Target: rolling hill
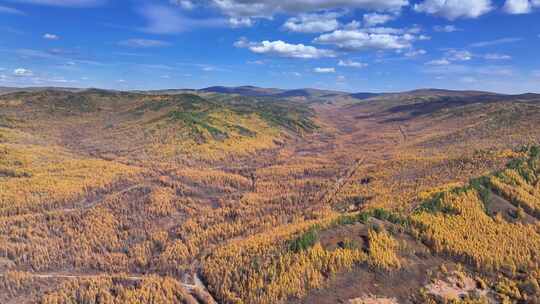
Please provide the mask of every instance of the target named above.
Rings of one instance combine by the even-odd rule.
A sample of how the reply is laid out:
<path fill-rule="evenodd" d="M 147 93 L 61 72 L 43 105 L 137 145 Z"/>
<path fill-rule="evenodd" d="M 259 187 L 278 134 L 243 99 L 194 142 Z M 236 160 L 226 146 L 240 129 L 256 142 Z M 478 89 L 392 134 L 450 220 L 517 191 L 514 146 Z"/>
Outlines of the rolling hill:
<path fill-rule="evenodd" d="M 94 89 L 77 90 L 55 89 L 7 90 L 0 97 L 0 303 L 375 303 L 537 303 L 540 299 L 540 164 L 540 94 L 507 95 L 485 92 L 426 89 L 397 93 L 348 93 L 309 89 L 285 90 L 246 86 L 237 88 L 215 87 L 199 90 L 172 90 L 124 92 Z"/>

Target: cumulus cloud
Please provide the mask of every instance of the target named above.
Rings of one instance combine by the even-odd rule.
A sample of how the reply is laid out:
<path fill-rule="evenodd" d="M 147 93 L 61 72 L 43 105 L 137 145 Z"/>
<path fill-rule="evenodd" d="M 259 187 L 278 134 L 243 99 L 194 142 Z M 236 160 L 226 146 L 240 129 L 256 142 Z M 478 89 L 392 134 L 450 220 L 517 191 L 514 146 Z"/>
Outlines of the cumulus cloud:
<path fill-rule="evenodd" d="M 133 38 L 135 39 L 129 39 L 118 42 L 118 45 L 126 47 L 137 48 L 148 48 L 161 47 L 165 47 L 171 45 L 168 42 L 159 40 L 143 39 L 137 39 Z"/>
<path fill-rule="evenodd" d="M 397 50 L 411 48 L 413 42 L 422 38 L 422 37 L 415 35 L 418 29 L 373 28 L 366 28 L 368 29 L 344 30 L 337 30 L 331 33 L 321 35 L 314 40 L 316 43 L 323 44 L 328 44 L 335 45 L 341 49 L 354 51 L 367 50 Z"/>
<path fill-rule="evenodd" d="M 510 14 L 526 14 L 531 12 L 535 8 L 540 7 L 540 0 L 506 0 L 505 4 L 503 8 L 504 11 Z"/>
<path fill-rule="evenodd" d="M 239 48 L 246 48 L 255 53 L 260 54 L 264 54 L 282 57 L 306 59 L 315 59 L 327 57 L 334 57 L 336 56 L 335 52 L 331 50 L 321 49 L 315 47 L 302 44 L 290 44 L 280 40 L 274 41 L 250 42 L 244 38 L 236 42 L 234 45 Z"/>
<path fill-rule="evenodd" d="M 351 60 L 341 60 L 338 62 L 338 66 L 344 67 L 359 68 L 363 68 L 368 66 L 368 64 Z"/>
<path fill-rule="evenodd" d="M 376 11 L 391 11 L 395 12 L 408 5 L 408 0 L 291 0 L 287 1 L 277 0 L 255 0 L 251 1 L 241 0 L 211 0 L 211 3 L 225 14 L 229 16 L 238 17 L 245 17 L 268 18 L 277 13 L 297 14 L 323 10 L 340 9 L 362 9 Z"/>
<path fill-rule="evenodd" d="M 414 5 L 414 11 L 437 15 L 452 20 L 460 18 L 476 18 L 489 12 L 493 9 L 491 0 L 424 0 L 423 2 Z"/>
<path fill-rule="evenodd" d="M 370 13 L 369 14 L 365 14 L 363 17 L 363 22 L 366 27 L 372 27 L 378 25 L 384 24 L 390 21 L 395 19 L 397 17 L 394 15 L 388 14 Z"/>
<path fill-rule="evenodd" d="M 33 76 L 33 72 L 31 70 L 23 68 L 18 68 L 13 71 L 13 75 L 19 77 L 28 77 Z"/>
<path fill-rule="evenodd" d="M 351 22 L 345 25 L 344 26 L 343 28 L 348 30 L 352 30 L 359 29 L 361 27 L 362 23 L 356 20 L 352 20 Z"/>
<path fill-rule="evenodd" d="M 341 15 L 333 12 L 326 12 L 328 13 L 314 14 L 301 14 L 297 17 L 294 17 L 287 20 L 283 26 L 287 30 L 294 32 L 309 33 L 316 33 L 329 32 L 337 29 L 340 25 L 337 18 Z"/>
<path fill-rule="evenodd" d="M 332 67 L 328 68 L 316 67 L 313 71 L 316 73 L 324 73 L 322 74 L 329 73 L 334 73 L 336 72 L 335 68 Z"/>
<path fill-rule="evenodd" d="M 60 38 L 59 36 L 54 34 L 47 33 L 43 35 L 43 38 L 49 40 L 59 40 Z"/>

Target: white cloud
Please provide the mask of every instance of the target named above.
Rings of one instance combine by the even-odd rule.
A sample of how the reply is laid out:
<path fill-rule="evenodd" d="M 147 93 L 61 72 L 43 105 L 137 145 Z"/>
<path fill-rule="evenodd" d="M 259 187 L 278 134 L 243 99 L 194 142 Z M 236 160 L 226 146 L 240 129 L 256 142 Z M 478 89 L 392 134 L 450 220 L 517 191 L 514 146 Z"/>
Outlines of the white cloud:
<path fill-rule="evenodd" d="M 366 27 L 372 27 L 377 25 L 384 24 L 390 21 L 395 19 L 397 17 L 394 15 L 386 14 L 372 13 L 368 13 L 370 14 L 365 14 L 363 17 L 363 22 Z"/>
<path fill-rule="evenodd" d="M 192 10 L 195 6 L 192 1 L 188 0 L 179 0 L 175 2 L 184 9 L 188 10 Z"/>
<path fill-rule="evenodd" d="M 472 59 L 473 58 L 473 54 L 471 52 L 464 50 L 450 50 L 446 52 L 446 58 L 450 61 L 468 61 Z"/>
<path fill-rule="evenodd" d="M 452 25 L 448 25 L 442 26 L 438 25 L 433 27 L 434 31 L 439 32 L 444 32 L 449 33 L 459 31 L 459 30 L 456 26 Z"/>
<path fill-rule="evenodd" d="M 513 58 L 509 55 L 503 54 L 492 53 L 484 55 L 484 58 L 488 60 L 509 60 Z"/>
<path fill-rule="evenodd" d="M 514 37 L 506 37 L 508 38 L 504 38 L 493 40 L 487 41 L 483 41 L 471 44 L 470 46 L 475 48 L 493 46 L 502 44 L 506 44 L 518 42 L 523 40 L 522 38 Z"/>
<path fill-rule="evenodd" d="M 329 73 L 334 73 L 336 72 L 335 68 L 331 67 L 332 68 L 326 68 L 318 67 L 313 70 L 316 73 L 324 73 L 322 74 Z"/>
<path fill-rule="evenodd" d="M 446 59 L 442 58 L 444 59 L 433 60 L 426 63 L 426 65 L 434 65 L 438 66 L 449 65 L 450 63 L 450 61 Z"/>
<path fill-rule="evenodd" d="M 171 66 L 162 64 L 131 64 L 134 66 L 140 67 L 144 69 L 148 69 L 165 70 L 174 70 L 175 68 Z"/>
<path fill-rule="evenodd" d="M 211 72 L 219 70 L 215 67 L 211 66 L 202 66 L 202 70 L 205 72 Z"/>
<path fill-rule="evenodd" d="M 413 34 L 417 29 L 408 30 L 389 28 L 367 28 L 369 29 L 347 30 L 338 30 L 331 33 L 321 35 L 314 40 L 316 43 L 325 44 L 330 44 L 335 45 L 342 49 L 358 51 L 361 50 L 396 50 L 410 48 L 412 47 L 412 42 L 419 40 L 420 37 Z"/>
<path fill-rule="evenodd" d="M 225 14 L 229 16 L 238 17 L 270 18 L 277 13 L 297 14 L 323 10 L 342 9 L 362 9 L 381 12 L 386 11 L 396 12 L 409 4 L 407 0 L 291 0 L 287 1 L 279 0 L 254 0 L 250 1 L 242 0 L 211 0 L 211 3 Z"/>
<path fill-rule="evenodd" d="M 227 20 L 223 19 L 208 18 L 206 19 L 191 19 L 184 16 L 180 13 L 180 11 L 165 5 L 145 5 L 138 9 L 139 14 L 145 19 L 147 24 L 141 30 L 148 33 L 157 34 L 175 34 L 196 28 L 207 27 L 219 27 L 228 24 Z"/>
<path fill-rule="evenodd" d="M 441 16 L 450 20 L 461 18 L 476 18 L 489 12 L 493 9 L 491 0 L 424 0 L 423 2 L 414 5 L 414 11 Z"/>
<path fill-rule="evenodd" d="M 476 70 L 477 73 L 483 75 L 493 76 L 508 77 L 513 76 L 515 73 L 512 67 L 504 66 L 484 66 L 477 69 Z"/>
<path fill-rule="evenodd" d="M 540 7 L 540 0 L 506 0 L 505 4 L 503 8 L 504 11 L 510 14 L 526 14 L 532 12 L 534 8 L 536 8 Z"/>
<path fill-rule="evenodd" d="M 54 34 L 47 33 L 43 35 L 43 38 L 49 40 L 59 40 L 60 38 L 59 36 Z"/>
<path fill-rule="evenodd" d="M 72 80 L 66 79 L 63 77 L 52 77 L 54 78 L 47 79 L 43 79 L 41 80 L 45 82 L 60 83 L 76 83 L 79 81 L 77 80 Z"/>
<path fill-rule="evenodd" d="M 19 15 L 25 15 L 24 12 L 21 11 L 17 9 L 1 5 L 0 6 L 0 13 L 8 14 Z"/>
<path fill-rule="evenodd" d="M 15 0 L 13 1 L 24 3 L 28 3 L 32 4 L 52 6 L 67 7 L 93 7 L 101 5 L 107 2 L 106 0 Z"/>
<path fill-rule="evenodd" d="M 293 32 L 310 33 L 316 33 L 329 32 L 337 29 L 340 25 L 337 19 L 340 15 L 336 13 L 324 13 L 320 14 L 301 14 L 297 17 L 294 17 L 287 20 L 283 26 L 286 29 Z"/>
<path fill-rule="evenodd" d="M 230 18 L 229 19 L 229 24 L 234 28 L 249 27 L 253 26 L 253 21 L 251 18 L 245 17 L 232 17 Z"/>
<path fill-rule="evenodd" d="M 298 72 L 282 72 L 283 75 L 288 76 L 298 77 L 302 77 L 302 74 Z"/>
<path fill-rule="evenodd" d="M 363 68 L 368 66 L 368 64 L 351 60 L 341 60 L 338 62 L 338 66 L 344 67 L 359 68 Z"/>
<path fill-rule="evenodd" d="M 464 83 L 474 83 L 478 82 L 477 78 L 470 76 L 465 76 L 461 78 L 460 77 L 460 81 Z"/>
<path fill-rule="evenodd" d="M 411 50 L 405 53 L 404 55 L 407 57 L 411 58 L 416 57 L 427 54 L 427 51 L 426 51 L 422 49 L 417 49 L 419 50 Z"/>
<path fill-rule="evenodd" d="M 531 12 L 532 8 L 532 7 L 531 3 L 527 0 L 507 0 L 503 8 L 504 11 L 510 14 L 526 14 Z"/>
<path fill-rule="evenodd" d="M 355 30 L 360 28 L 362 24 L 358 21 L 356 20 L 352 20 L 350 23 L 346 24 L 343 28 L 347 30 Z"/>
<path fill-rule="evenodd" d="M 170 7 L 158 5 L 148 5 L 141 8 L 138 12 L 147 20 L 147 25 L 143 29 L 145 32 L 157 34 L 165 34 L 178 33 L 183 31 L 187 29 L 185 18 L 177 12 L 170 8 Z"/>
<path fill-rule="evenodd" d="M 23 68 L 18 68 L 13 71 L 14 76 L 21 77 L 28 77 L 33 76 L 33 72 L 31 70 Z"/>
<path fill-rule="evenodd" d="M 280 40 L 276 41 L 248 42 L 244 37 L 234 44 L 236 47 L 243 48 L 247 48 L 254 53 L 272 55 L 282 57 L 308 59 L 316 59 L 326 57 L 336 57 L 335 53 L 331 50 L 321 49 L 315 47 L 302 44 L 290 44 Z"/>
<path fill-rule="evenodd" d="M 473 59 L 474 55 L 470 52 L 466 50 L 455 50 L 451 49 L 451 50 L 446 51 L 443 58 L 426 62 L 426 65 L 439 66 L 446 66 L 451 64 L 454 62 L 463 62 L 468 61 Z"/>
<path fill-rule="evenodd" d="M 118 45 L 126 47 L 137 48 L 146 48 L 161 47 L 165 47 L 171 45 L 168 42 L 159 40 L 143 39 L 130 39 L 118 42 Z"/>
<path fill-rule="evenodd" d="M 439 76 L 446 75 L 455 75 L 463 77 L 473 77 L 479 79 L 485 80 L 487 78 L 502 78 L 506 79 L 509 77 L 515 76 L 516 74 L 515 70 L 510 66 L 493 65 L 481 66 L 475 66 L 456 64 L 450 63 L 446 65 L 433 65 L 424 69 L 423 72 L 429 74 L 434 74 Z"/>

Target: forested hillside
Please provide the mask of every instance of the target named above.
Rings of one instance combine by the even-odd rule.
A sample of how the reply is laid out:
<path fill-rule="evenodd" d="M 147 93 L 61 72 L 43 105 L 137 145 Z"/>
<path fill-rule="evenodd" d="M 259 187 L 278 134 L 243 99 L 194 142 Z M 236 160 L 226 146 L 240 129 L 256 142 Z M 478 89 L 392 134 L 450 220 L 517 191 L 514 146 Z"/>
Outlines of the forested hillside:
<path fill-rule="evenodd" d="M 163 92 L 76 91 L 50 90 L 7 92 L 0 96 L 0 303 L 86 304 L 103 303 L 540 303 L 540 98 L 536 95 L 501 95 L 483 92 L 427 90 L 395 94 L 351 95 L 327 90 L 297 94 L 246 87 L 233 91 L 218 87 L 199 91 Z"/>

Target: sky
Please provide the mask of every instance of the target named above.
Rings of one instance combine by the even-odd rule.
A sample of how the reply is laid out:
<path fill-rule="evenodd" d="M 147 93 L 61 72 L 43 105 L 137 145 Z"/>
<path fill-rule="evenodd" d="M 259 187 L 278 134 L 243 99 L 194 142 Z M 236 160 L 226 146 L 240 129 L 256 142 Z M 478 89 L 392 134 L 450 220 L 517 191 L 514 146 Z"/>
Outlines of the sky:
<path fill-rule="evenodd" d="M 540 0 L 239 0 L 0 0 L 0 86 L 38 86 L 93 87 L 124 90 L 139 89 L 197 88 L 219 85 L 230 86 L 250 85 L 289 89 L 306 87 L 357 92 L 394 92 L 421 88 L 470 89 L 509 93 L 540 92 Z"/>

